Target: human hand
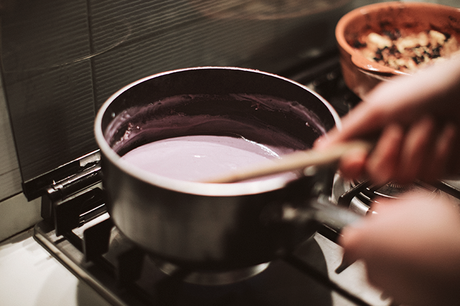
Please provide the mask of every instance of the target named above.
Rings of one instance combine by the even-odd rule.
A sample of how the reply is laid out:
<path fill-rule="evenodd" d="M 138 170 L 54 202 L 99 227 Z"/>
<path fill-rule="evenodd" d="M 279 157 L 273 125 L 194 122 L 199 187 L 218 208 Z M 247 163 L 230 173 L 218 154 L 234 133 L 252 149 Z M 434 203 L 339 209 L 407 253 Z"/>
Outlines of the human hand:
<path fill-rule="evenodd" d="M 376 214 L 366 216 L 356 225 L 345 228 L 339 241 L 344 248 L 344 256 L 347 261 L 363 260 L 366 266 L 369 282 L 393 298 L 395 302 L 414 306 L 433 305 L 460 305 L 460 213 L 456 203 L 446 196 L 423 191 L 406 195 L 397 200 L 383 200 L 372 207 Z"/>
<path fill-rule="evenodd" d="M 333 130 L 315 144 L 316 148 L 324 148 L 336 143 L 358 138 L 372 137 L 378 139 L 374 150 L 369 155 L 363 151 L 356 151 L 344 157 L 341 164 L 342 173 L 349 178 L 357 178 L 365 173 L 376 184 L 382 184 L 391 180 L 405 184 L 417 179 L 432 181 L 443 176 L 460 173 L 460 113 L 460 57 L 420 71 L 417 75 L 405 77 L 395 77 L 390 81 L 382 83 L 366 97 L 359 105 L 343 118 L 341 131 Z"/>

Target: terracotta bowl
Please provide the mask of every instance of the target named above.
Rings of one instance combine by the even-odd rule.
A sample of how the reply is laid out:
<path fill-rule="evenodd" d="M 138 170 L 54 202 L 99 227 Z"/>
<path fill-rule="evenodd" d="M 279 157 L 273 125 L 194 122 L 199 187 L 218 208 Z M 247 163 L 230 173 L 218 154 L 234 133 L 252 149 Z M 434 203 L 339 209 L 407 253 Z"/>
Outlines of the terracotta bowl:
<path fill-rule="evenodd" d="M 460 43 L 460 8 L 428 3 L 415 3 L 387 2 L 360 7 L 346 14 L 340 19 L 336 27 L 336 37 L 340 53 L 341 66 L 345 82 L 350 89 L 361 98 L 379 83 L 383 81 L 387 81 L 395 75 L 407 74 L 367 59 L 353 45 L 359 37 L 374 32 L 380 34 L 384 31 L 397 29 L 407 33 L 419 33 L 430 29 L 455 36 Z"/>

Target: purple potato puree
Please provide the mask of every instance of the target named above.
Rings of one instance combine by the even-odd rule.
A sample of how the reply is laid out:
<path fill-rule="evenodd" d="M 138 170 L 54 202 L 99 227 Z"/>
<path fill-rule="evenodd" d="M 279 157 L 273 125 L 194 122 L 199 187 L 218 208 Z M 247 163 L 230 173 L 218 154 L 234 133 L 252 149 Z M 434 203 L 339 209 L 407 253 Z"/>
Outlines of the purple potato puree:
<path fill-rule="evenodd" d="M 176 179 L 190 181 L 202 181 L 259 163 L 267 162 L 271 159 L 280 159 L 282 154 L 291 153 L 293 149 L 265 145 L 251 141 L 242 137 L 238 138 L 225 136 L 193 135 L 165 139 L 149 143 L 131 150 L 122 157 L 125 161 L 144 170 L 163 176 Z M 296 173 L 290 172 L 257 179 L 262 180 L 276 177 L 284 177 L 287 181 L 297 178 Z"/>

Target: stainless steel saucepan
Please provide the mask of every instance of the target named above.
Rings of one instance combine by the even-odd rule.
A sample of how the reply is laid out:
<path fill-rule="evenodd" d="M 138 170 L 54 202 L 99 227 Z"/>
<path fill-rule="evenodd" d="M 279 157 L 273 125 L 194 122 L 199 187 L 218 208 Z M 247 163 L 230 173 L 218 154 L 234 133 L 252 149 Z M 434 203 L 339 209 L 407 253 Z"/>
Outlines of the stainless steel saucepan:
<path fill-rule="evenodd" d="M 302 85 L 280 76 L 255 70 L 229 67 L 197 67 L 166 72 L 147 77 L 126 86 L 110 97 L 100 109 L 95 120 L 95 135 L 102 154 L 103 183 L 107 194 L 107 205 L 112 219 L 121 232 L 132 241 L 159 258 L 183 267 L 205 270 L 228 270 L 247 267 L 272 260 L 294 249 L 317 230 L 318 222 L 341 221 L 347 214 L 331 205 L 317 205 L 319 193 L 326 193 L 330 185 L 330 169 L 318 171 L 313 176 L 303 175 L 291 181 L 277 177 L 261 181 L 250 181 L 227 184 L 193 182 L 168 178 L 131 165 L 120 157 L 136 147 L 158 140 L 187 135 L 208 135 L 241 137 L 261 144 L 298 150 L 310 149 L 315 140 L 334 126 L 340 126 L 340 118 L 325 100 Z M 296 215 L 291 212 L 303 212 Z"/>

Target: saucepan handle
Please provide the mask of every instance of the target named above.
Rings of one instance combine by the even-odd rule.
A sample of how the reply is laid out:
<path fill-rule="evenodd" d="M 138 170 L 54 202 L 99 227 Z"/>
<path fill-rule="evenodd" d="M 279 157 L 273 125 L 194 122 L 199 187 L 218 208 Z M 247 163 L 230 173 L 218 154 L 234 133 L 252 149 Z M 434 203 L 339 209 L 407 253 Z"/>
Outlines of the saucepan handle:
<path fill-rule="evenodd" d="M 314 212 L 313 215 L 313 219 L 334 229 L 340 231 L 347 226 L 351 225 L 359 221 L 363 216 L 356 213 L 348 209 L 336 205 L 331 202 L 324 196 L 312 201 L 310 204 L 311 208 Z"/>
<path fill-rule="evenodd" d="M 323 224 L 333 229 L 339 233 L 347 226 L 349 226 L 359 221 L 362 217 L 362 216 L 352 211 L 334 204 L 328 200 L 326 196 L 319 196 L 318 198 L 310 200 L 309 205 L 301 207 L 294 207 L 287 204 L 282 206 L 281 215 L 281 220 L 287 223 L 303 225 L 311 223 Z"/>

